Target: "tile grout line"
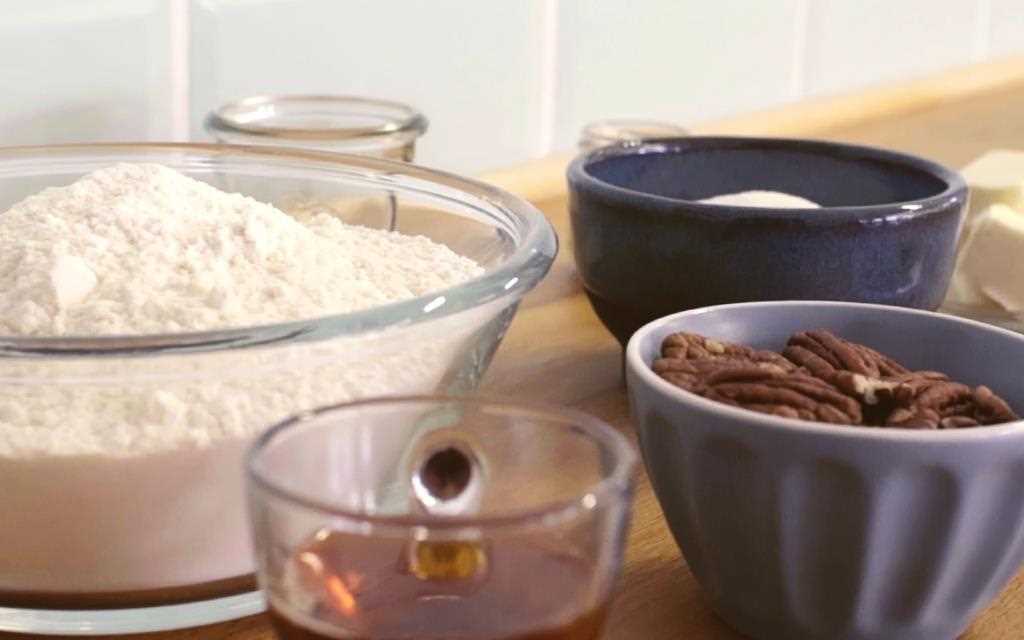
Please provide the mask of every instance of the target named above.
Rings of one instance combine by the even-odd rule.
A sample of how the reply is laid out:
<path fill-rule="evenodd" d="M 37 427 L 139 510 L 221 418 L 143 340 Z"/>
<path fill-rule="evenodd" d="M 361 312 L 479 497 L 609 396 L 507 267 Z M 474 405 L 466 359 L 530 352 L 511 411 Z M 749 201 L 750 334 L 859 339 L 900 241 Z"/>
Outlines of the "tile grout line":
<path fill-rule="evenodd" d="M 977 0 L 976 9 L 977 13 L 975 21 L 971 57 L 971 61 L 978 62 L 985 60 L 989 56 L 991 43 L 991 31 L 992 9 L 991 0 Z"/>
<path fill-rule="evenodd" d="M 792 101 L 803 97 L 805 89 L 805 80 L 808 33 L 809 28 L 810 0 L 797 0 L 795 9 L 792 57 L 790 63 L 790 71 L 789 96 Z"/>
<path fill-rule="evenodd" d="M 190 111 L 190 0 L 168 0 L 169 21 L 169 69 L 171 96 L 171 106 L 170 113 L 172 138 L 176 141 L 188 141 L 191 132 Z"/>
<path fill-rule="evenodd" d="M 540 40 L 540 64 L 539 109 L 540 119 L 536 155 L 543 156 L 550 154 L 554 148 L 558 102 L 557 95 L 559 55 L 558 46 L 559 25 L 558 0 L 539 0 L 541 5 L 539 22 Z"/>

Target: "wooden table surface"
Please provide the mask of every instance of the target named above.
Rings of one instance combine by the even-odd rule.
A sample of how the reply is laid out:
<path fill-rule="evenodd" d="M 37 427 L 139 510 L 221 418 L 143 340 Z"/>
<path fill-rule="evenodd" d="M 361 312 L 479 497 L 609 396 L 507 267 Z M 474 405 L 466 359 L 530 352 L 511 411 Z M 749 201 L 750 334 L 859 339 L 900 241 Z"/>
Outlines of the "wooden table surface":
<path fill-rule="evenodd" d="M 571 405 L 603 419 L 634 438 L 621 373 L 619 347 L 595 317 L 583 295 L 574 269 L 564 190 L 548 188 L 547 193 L 526 193 L 548 215 L 561 240 L 560 254 L 546 280 L 526 298 L 487 375 L 481 392 L 503 397 Z M 670 535 L 645 474 L 641 470 L 623 577 L 605 637 L 609 640 L 741 639 L 721 622 L 710 609 Z M 853 124 L 836 123 L 808 132 L 816 136 L 879 145 L 924 155 L 957 167 L 990 147 L 1024 147 L 1024 81 L 961 96 L 953 102 L 935 101 L 923 107 L 906 109 L 897 117 L 859 119 Z M 972 640 L 1006 640 L 1024 638 L 1024 572 L 1013 581 L 994 604 L 979 617 L 963 637 Z M 141 636 L 154 640 L 173 638 L 203 640 L 268 640 L 272 635 L 263 615 L 202 628 Z M 513 188 L 525 182 L 508 172 L 495 180 Z M 562 183 L 558 175 L 544 175 L 536 179 L 547 185 Z M 562 170 L 559 162 L 537 163 L 548 172 Z M 754 119 L 748 131 L 761 134 Z M 15 634 L 0 634 L 0 638 L 16 638 Z"/>
<path fill-rule="evenodd" d="M 513 393 L 519 397 L 568 404 L 603 418 L 633 438 L 634 434 L 620 371 L 620 348 L 595 317 L 583 294 L 574 268 L 564 192 L 536 201 L 556 227 L 562 245 L 552 273 L 525 302 L 487 376 L 484 392 Z M 623 578 L 606 634 L 607 640 L 743 639 L 720 621 L 711 610 L 670 535 L 645 473 L 639 482 Z M 1024 148 L 1024 83 L 958 101 L 915 110 L 894 119 L 882 118 L 815 131 L 813 136 L 889 147 L 925 156 L 958 167 L 992 147 Z M 1024 637 L 1024 575 L 1022 571 L 961 638 L 969 640 L 1019 640 Z"/>

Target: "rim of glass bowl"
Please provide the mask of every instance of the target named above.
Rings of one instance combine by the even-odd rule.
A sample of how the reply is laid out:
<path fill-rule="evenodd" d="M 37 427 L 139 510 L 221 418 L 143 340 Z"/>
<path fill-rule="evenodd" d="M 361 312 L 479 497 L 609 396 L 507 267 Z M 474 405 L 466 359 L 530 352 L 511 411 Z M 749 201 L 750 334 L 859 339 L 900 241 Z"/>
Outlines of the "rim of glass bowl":
<path fill-rule="evenodd" d="M 208 115 L 205 127 L 211 132 L 286 140 L 330 141 L 371 139 L 377 137 L 399 136 L 403 138 L 414 138 L 424 134 L 428 127 L 428 121 L 424 115 L 412 107 L 399 102 L 355 96 L 318 94 L 299 95 L 259 95 L 247 97 L 224 104 Z M 384 121 L 378 126 L 342 126 L 310 128 L 281 126 L 267 123 L 273 121 L 274 117 L 268 115 L 268 107 L 275 106 L 285 109 L 306 108 L 311 104 L 323 109 L 337 109 L 341 112 L 352 107 L 371 110 Z"/>
<path fill-rule="evenodd" d="M 161 155 L 178 154 L 170 165 L 177 168 L 199 168 L 228 157 L 250 162 L 264 160 L 266 167 L 302 172 L 321 177 L 332 175 L 386 191 L 427 195 L 434 201 L 455 203 L 478 212 L 510 234 L 516 242 L 515 250 L 497 266 L 462 284 L 408 300 L 359 311 L 283 322 L 178 333 L 32 337 L 0 335 L 0 357 L 49 356 L 113 357 L 148 356 L 160 353 L 206 352 L 279 343 L 310 342 L 416 324 L 452 315 L 492 301 L 528 292 L 546 274 L 557 251 L 557 236 L 543 214 L 525 200 L 479 181 L 406 163 L 364 156 L 290 148 L 193 143 L 104 143 L 1 148 L 0 153 L 0 180 L 12 176 L 45 175 L 59 167 L 71 174 L 79 165 L 84 172 L 119 162 L 160 162 Z"/>
<path fill-rule="evenodd" d="M 599 418 L 571 408 L 542 403 L 510 401 L 485 396 L 463 397 L 439 395 L 408 395 L 368 399 L 323 406 L 291 416 L 267 429 L 250 445 L 245 458 L 245 473 L 251 485 L 289 503 L 361 525 L 369 525 L 379 530 L 404 532 L 411 529 L 424 528 L 449 532 L 468 529 L 504 530 L 534 527 L 551 527 L 568 521 L 578 514 L 606 504 L 614 495 L 629 492 L 633 485 L 633 475 L 640 456 L 623 434 Z M 260 464 L 260 454 L 281 434 L 319 417 L 362 408 L 418 404 L 434 406 L 449 404 L 487 408 L 518 416 L 535 417 L 558 422 L 567 429 L 582 431 L 613 457 L 612 470 L 572 498 L 544 501 L 538 505 L 498 515 L 453 515 L 421 514 L 383 515 L 342 507 L 283 486 L 265 475 Z"/>

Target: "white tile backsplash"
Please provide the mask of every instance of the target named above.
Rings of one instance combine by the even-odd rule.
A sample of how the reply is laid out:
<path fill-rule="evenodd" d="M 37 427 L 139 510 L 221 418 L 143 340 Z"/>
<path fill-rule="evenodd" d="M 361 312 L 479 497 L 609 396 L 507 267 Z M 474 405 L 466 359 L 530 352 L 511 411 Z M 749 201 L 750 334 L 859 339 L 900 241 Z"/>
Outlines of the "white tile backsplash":
<path fill-rule="evenodd" d="M 316 92 L 360 94 L 409 102 L 422 109 L 432 121 L 418 154 L 419 162 L 468 173 L 522 161 L 558 149 L 571 148 L 586 121 L 614 117 L 648 117 L 690 124 L 819 94 L 841 92 L 1010 54 L 1024 54 L 1024 0 L 642 0 L 95 0 L 5 0 L 0 7 L 0 83 L 0 145 L 102 140 L 207 139 L 201 125 L 206 113 L 222 102 L 250 94 Z"/>
<path fill-rule="evenodd" d="M 810 2 L 804 67 L 806 75 L 805 87 L 808 94 L 833 93 L 922 75 L 945 68 L 970 63 L 974 50 L 975 23 L 980 3 L 962 0 L 818 0 Z"/>
<path fill-rule="evenodd" d="M 1024 0 L 984 0 L 989 3 L 990 11 L 990 34 L 989 45 L 991 54 L 998 56 L 1024 54 Z"/>
<path fill-rule="evenodd" d="M 95 141 L 161 140 L 171 137 L 170 115 L 172 100 L 167 80 L 169 71 L 168 3 L 161 0 L 99 0 L 88 2 L 73 0 L 5 0 L 0 15 L 0 80 L 0 145 Z"/>
<path fill-rule="evenodd" d="M 558 17 L 560 37 L 557 133 L 556 144 L 564 149 L 575 144 L 581 127 L 591 120 L 613 117 L 644 117 L 675 121 L 684 125 L 792 99 L 791 91 L 799 0 L 694 2 L 675 0 L 647 0 L 643 2 L 562 0 Z"/>
<path fill-rule="evenodd" d="M 347 0 L 277 1 L 257 0 L 201 0 L 193 4 L 192 61 L 192 110 L 194 135 L 201 136 L 200 125 L 207 112 L 226 100 L 262 93 L 331 93 L 365 95 L 404 101 L 424 111 L 431 125 L 417 150 L 417 161 L 458 171 L 470 171 L 504 165 L 538 153 L 541 64 L 537 24 L 540 1 L 484 2 L 477 0 Z"/>

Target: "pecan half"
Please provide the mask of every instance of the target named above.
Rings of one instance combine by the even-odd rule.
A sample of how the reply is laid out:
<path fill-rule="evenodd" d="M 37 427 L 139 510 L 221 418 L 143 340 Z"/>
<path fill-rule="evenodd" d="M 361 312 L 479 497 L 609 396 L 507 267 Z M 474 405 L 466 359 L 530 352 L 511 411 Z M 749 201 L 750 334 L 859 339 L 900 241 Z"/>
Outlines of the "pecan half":
<path fill-rule="evenodd" d="M 860 424 L 862 419 L 860 405 L 853 399 L 845 395 L 824 381 L 807 375 L 793 372 L 789 374 L 764 376 L 757 378 L 721 374 L 705 381 L 701 394 L 710 399 L 727 400 L 739 406 L 764 413 L 841 424 Z"/>
<path fill-rule="evenodd" d="M 887 356 L 867 346 L 854 343 L 850 343 L 856 348 L 861 351 L 864 356 L 874 362 L 879 371 L 880 375 L 884 377 L 897 376 L 910 373 L 910 370 L 898 362 Z"/>
<path fill-rule="evenodd" d="M 972 396 L 975 406 L 975 417 L 983 422 L 981 424 L 994 424 L 1019 420 L 1020 418 L 1004 400 L 995 394 L 987 386 L 978 386 L 973 391 Z"/>
<path fill-rule="evenodd" d="M 764 363 L 773 364 L 787 371 L 796 369 L 794 365 L 785 358 L 776 353 L 769 351 L 757 350 L 750 347 L 711 339 L 696 334 L 681 332 L 666 336 L 662 344 L 662 358 L 693 360 L 733 360 L 748 363 Z"/>
<path fill-rule="evenodd" d="M 927 380 L 920 384 L 916 393 L 910 401 L 892 411 L 885 422 L 885 426 L 895 426 L 911 428 L 926 428 L 935 429 L 940 427 L 945 418 L 947 425 L 952 425 L 960 421 L 947 419 L 955 417 L 971 417 L 973 406 L 971 402 L 973 391 L 966 385 L 945 380 Z M 909 383 L 901 383 L 905 385 L 901 390 L 909 388 Z"/>
<path fill-rule="evenodd" d="M 907 373 L 908 369 L 894 360 L 868 347 L 847 341 L 825 330 L 795 333 L 789 340 L 783 355 L 794 363 L 805 368 L 815 376 L 829 379 L 838 372 L 843 371 L 875 378 L 897 375 Z"/>
<path fill-rule="evenodd" d="M 736 357 L 708 358 L 691 359 L 671 358 L 661 358 L 652 363 L 652 369 L 666 380 L 687 390 L 698 391 L 709 382 L 733 380 L 751 381 L 769 377 L 785 375 L 788 371 L 774 363 L 768 362 L 756 362 Z"/>

